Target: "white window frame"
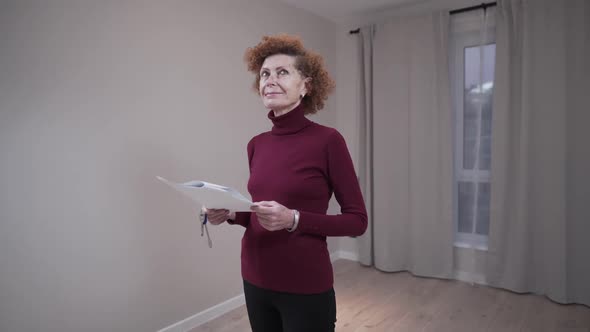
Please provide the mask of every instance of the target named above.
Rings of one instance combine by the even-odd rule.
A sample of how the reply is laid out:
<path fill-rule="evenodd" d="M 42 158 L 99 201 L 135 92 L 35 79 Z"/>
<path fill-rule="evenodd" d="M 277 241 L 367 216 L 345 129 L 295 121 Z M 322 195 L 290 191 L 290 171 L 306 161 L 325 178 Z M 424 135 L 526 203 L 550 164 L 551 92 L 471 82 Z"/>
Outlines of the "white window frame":
<path fill-rule="evenodd" d="M 481 12 L 471 12 L 464 14 L 459 14 L 452 17 L 451 32 L 450 38 L 451 42 L 449 62 L 453 95 L 454 133 L 454 179 L 453 198 L 455 246 L 465 248 L 475 248 L 481 250 L 488 250 L 488 235 L 484 235 L 472 233 L 459 233 L 459 203 L 458 190 L 459 182 L 465 181 L 472 182 L 477 181 L 485 183 L 490 183 L 490 171 L 482 170 L 463 170 L 463 136 L 464 104 L 465 52 L 465 48 L 479 46 L 481 42 Z M 487 37 L 483 44 L 486 45 L 495 43 L 495 25 L 493 12 L 489 12 L 487 27 Z"/>

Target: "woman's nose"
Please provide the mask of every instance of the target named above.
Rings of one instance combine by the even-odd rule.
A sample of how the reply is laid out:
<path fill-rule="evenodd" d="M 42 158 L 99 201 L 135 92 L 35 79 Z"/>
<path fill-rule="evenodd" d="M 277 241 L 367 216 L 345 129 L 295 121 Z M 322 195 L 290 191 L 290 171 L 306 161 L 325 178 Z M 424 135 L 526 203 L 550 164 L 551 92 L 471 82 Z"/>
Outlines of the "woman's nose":
<path fill-rule="evenodd" d="M 277 76 L 274 74 L 269 74 L 268 78 L 267 79 L 267 85 L 270 84 L 274 84 L 272 85 L 276 84 Z"/>

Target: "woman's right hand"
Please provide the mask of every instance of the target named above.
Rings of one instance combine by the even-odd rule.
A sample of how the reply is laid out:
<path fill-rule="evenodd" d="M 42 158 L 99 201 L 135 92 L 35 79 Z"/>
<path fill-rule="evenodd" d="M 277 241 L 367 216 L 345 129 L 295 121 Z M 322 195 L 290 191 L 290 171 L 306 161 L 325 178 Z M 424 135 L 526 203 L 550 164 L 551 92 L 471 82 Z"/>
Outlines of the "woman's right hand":
<path fill-rule="evenodd" d="M 214 225 L 218 225 L 224 222 L 228 219 L 235 219 L 235 213 L 230 213 L 230 211 L 226 209 L 206 209 L 205 211 L 207 214 L 207 221 Z"/>

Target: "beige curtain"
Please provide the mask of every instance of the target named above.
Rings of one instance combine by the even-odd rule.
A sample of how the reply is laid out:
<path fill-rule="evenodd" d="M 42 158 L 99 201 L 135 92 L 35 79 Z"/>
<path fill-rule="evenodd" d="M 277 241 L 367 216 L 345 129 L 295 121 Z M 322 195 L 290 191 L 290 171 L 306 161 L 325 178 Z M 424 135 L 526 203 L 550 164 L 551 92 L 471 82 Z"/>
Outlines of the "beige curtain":
<path fill-rule="evenodd" d="M 557 302 L 590 304 L 590 173 L 590 130 L 590 107 L 586 97 L 590 90 L 590 67 L 588 63 L 590 56 L 590 2 L 583 0 L 556 1 L 552 0 L 499 0 L 496 18 L 496 31 L 497 48 L 492 136 L 491 215 L 487 273 L 488 284 L 520 292 L 533 292 L 546 295 Z"/>
<path fill-rule="evenodd" d="M 360 80 L 359 111 L 359 174 L 359 180 L 365 201 L 368 217 L 368 228 L 364 235 L 360 237 L 358 241 L 359 249 L 359 261 L 365 265 L 373 265 L 373 200 L 373 40 L 376 26 L 372 25 L 360 29 L 358 36 L 358 52 Z"/>
<path fill-rule="evenodd" d="M 362 81 L 365 85 L 363 100 L 372 97 L 372 117 L 366 114 L 368 108 L 365 102 L 364 115 L 371 121 L 365 124 L 366 139 L 361 147 L 364 165 L 372 165 L 372 176 L 362 173 L 361 184 L 366 188 L 372 189 L 369 196 L 372 213 L 370 230 L 360 241 L 360 257 L 363 264 L 372 264 L 382 271 L 395 271 L 408 270 L 417 275 L 450 278 L 453 270 L 452 167 L 453 140 L 448 71 L 448 13 L 440 13 L 417 17 L 396 19 L 376 26 L 373 41 L 373 53 L 371 58 L 364 57 L 364 70 L 372 69 L 372 76 L 367 81 L 365 72 Z M 359 47 L 364 50 L 367 46 L 366 33 L 360 40 Z M 371 67 L 366 63 L 372 59 Z"/>

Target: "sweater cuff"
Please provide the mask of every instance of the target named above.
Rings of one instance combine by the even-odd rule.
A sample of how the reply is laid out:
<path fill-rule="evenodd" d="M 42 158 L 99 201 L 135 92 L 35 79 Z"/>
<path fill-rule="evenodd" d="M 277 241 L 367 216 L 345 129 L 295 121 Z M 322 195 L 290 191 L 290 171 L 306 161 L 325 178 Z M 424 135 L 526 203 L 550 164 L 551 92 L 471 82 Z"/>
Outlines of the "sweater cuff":
<path fill-rule="evenodd" d="M 307 213 L 309 212 L 299 211 L 300 214 L 297 228 L 294 232 L 312 233 L 316 234 L 319 232 L 319 228 L 318 228 L 316 223 L 311 222 L 311 223 L 305 222 L 313 218 L 313 214 Z"/>
<path fill-rule="evenodd" d="M 229 219 L 228 218 L 227 223 L 232 224 L 232 225 L 237 224 L 242 226 L 245 227 L 249 224 L 251 212 L 236 212 L 235 215 L 236 215 L 235 220 Z"/>

